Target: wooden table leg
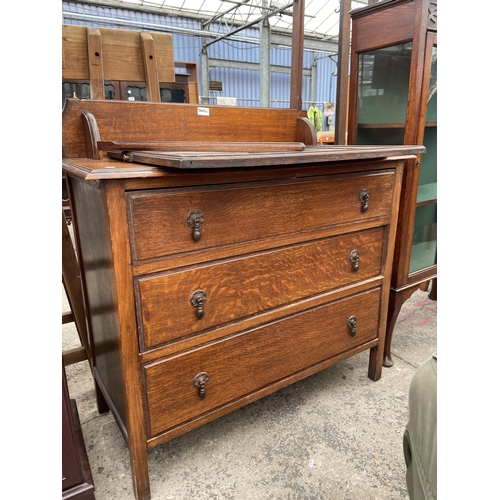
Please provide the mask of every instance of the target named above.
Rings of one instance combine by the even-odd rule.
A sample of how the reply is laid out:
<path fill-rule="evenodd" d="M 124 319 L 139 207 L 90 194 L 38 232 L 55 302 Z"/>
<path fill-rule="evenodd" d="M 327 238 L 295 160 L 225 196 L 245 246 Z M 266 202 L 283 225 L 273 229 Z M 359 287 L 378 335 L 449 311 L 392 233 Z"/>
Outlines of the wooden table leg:
<path fill-rule="evenodd" d="M 370 349 L 369 363 L 368 376 L 372 381 L 377 381 L 381 378 L 382 370 L 382 364 L 378 358 L 381 352 L 380 348 L 378 346 Z"/>
<path fill-rule="evenodd" d="M 384 349 L 384 357 L 383 366 L 388 368 L 393 366 L 393 361 L 391 355 L 391 345 L 393 332 L 402 306 L 419 287 L 418 284 L 413 287 L 398 291 L 391 290 L 389 296 L 389 300 L 388 315 L 386 335 Z"/>
<path fill-rule="evenodd" d="M 430 293 L 429 291 L 428 298 L 431 300 L 436 301 L 437 299 L 437 277 L 435 277 L 432 281 L 431 288 Z"/>

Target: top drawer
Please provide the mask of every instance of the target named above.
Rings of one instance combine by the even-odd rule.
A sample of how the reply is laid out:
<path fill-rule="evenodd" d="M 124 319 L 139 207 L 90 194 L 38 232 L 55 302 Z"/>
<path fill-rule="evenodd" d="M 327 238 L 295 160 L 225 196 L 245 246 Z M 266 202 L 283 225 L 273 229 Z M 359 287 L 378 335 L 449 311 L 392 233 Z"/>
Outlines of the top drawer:
<path fill-rule="evenodd" d="M 186 188 L 160 189 L 152 191 L 132 192 L 127 195 L 131 233 L 132 256 L 134 261 L 139 261 L 252 241 L 386 215 L 390 214 L 394 181 L 394 171 L 385 171 L 378 173 L 366 174 L 338 175 L 311 179 L 244 183 Z"/>

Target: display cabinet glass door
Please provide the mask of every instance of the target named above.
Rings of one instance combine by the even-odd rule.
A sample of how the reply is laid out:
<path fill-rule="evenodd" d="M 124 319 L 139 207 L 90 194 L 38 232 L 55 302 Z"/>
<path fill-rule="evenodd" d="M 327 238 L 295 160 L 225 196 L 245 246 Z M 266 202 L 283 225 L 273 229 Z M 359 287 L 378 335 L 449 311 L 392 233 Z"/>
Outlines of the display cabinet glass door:
<path fill-rule="evenodd" d="M 375 145 L 380 144 L 399 145 L 404 143 L 405 127 L 408 98 L 409 81 L 411 61 L 412 43 L 408 42 L 361 53 L 359 57 L 357 128 L 356 140 L 357 144 L 366 144 Z"/>
<path fill-rule="evenodd" d="M 408 42 L 359 53 L 356 144 L 363 145 L 404 144 L 412 49 L 412 43 Z M 426 152 L 421 158 L 419 182 L 409 269 L 410 275 L 436 264 L 437 218 L 437 47 L 433 45 L 429 88 L 426 94 L 426 116 L 423 143 L 426 147 Z"/>
<path fill-rule="evenodd" d="M 420 174 L 419 179 L 414 229 L 409 270 L 410 274 L 432 266 L 436 263 L 437 241 L 437 46 L 432 46 L 432 56 L 429 88 L 426 96 L 427 104 L 423 144 L 426 148 L 426 153 L 421 156 Z"/>

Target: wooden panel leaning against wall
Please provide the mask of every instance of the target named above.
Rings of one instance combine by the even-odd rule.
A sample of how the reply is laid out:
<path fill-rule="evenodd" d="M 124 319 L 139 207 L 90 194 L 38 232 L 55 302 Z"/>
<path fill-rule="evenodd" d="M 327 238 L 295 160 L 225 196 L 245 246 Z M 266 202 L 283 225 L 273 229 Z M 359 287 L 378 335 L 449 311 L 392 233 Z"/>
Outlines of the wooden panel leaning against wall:
<path fill-rule="evenodd" d="M 62 25 L 62 94 L 63 106 L 65 98 L 132 100 L 159 102 L 199 103 L 198 76 L 197 62 L 174 61 L 172 35 L 167 33 L 153 33 L 107 28 L 94 28 L 82 26 Z"/>

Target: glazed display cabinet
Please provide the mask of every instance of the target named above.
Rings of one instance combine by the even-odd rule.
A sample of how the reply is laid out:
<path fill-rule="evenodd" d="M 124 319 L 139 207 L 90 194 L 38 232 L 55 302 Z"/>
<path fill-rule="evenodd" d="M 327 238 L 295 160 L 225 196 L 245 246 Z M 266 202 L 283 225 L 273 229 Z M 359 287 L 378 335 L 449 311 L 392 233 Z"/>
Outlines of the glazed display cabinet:
<path fill-rule="evenodd" d="M 405 169 L 392 274 L 384 359 L 384 367 L 392 366 L 391 351 L 392 332 L 402 305 L 419 288 L 432 281 L 429 297 L 435 301 L 437 286 L 437 0 L 382 0 L 377 3 L 351 11 L 352 37 L 348 135 L 348 143 L 359 145 L 400 145 L 417 144 L 426 146 L 426 153 L 405 161 L 415 164 Z"/>

